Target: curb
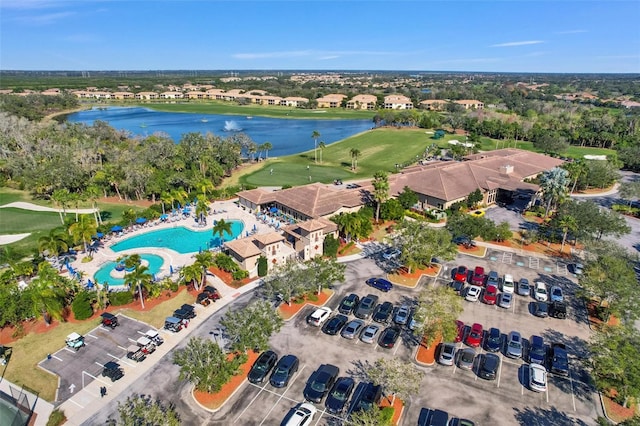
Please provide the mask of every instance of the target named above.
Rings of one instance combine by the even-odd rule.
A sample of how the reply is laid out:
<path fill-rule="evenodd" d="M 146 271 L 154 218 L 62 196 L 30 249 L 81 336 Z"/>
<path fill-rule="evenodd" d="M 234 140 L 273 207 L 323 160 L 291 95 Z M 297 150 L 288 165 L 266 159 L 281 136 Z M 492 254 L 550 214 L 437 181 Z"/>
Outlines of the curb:
<path fill-rule="evenodd" d="M 436 279 L 439 277 L 441 270 L 442 272 L 443 266 L 439 264 L 438 265 L 437 272 L 433 275 L 425 274 L 421 274 L 416 281 L 417 282 L 413 285 L 405 285 L 407 284 L 398 283 L 394 281 L 390 278 L 389 274 L 386 274 L 386 278 L 395 285 L 397 285 L 404 288 L 410 288 L 412 289 L 416 288 L 422 279 L 424 277 Z"/>
<path fill-rule="evenodd" d="M 331 291 L 331 293 L 328 297 L 326 301 L 321 305 L 316 305 L 312 303 L 308 302 L 306 302 L 290 317 L 286 319 L 282 319 L 286 322 L 290 321 L 296 317 L 299 313 L 301 311 L 308 305 L 318 307 L 318 308 L 326 305 L 336 293 L 335 290 L 329 289 L 327 289 Z"/>
<path fill-rule="evenodd" d="M 239 386 L 234 389 L 220 405 L 218 408 L 213 409 L 206 407 L 199 402 L 194 395 L 195 389 L 195 385 L 191 385 L 191 388 L 189 392 L 194 402 L 202 409 L 212 413 L 216 413 L 222 409 L 225 405 L 240 389 L 244 387 L 244 386 L 247 381 L 246 377 L 240 384 Z"/>
<path fill-rule="evenodd" d="M 603 396 L 601 392 L 598 392 L 598 395 L 602 410 L 605 418 L 612 424 L 616 425 L 619 423 L 617 423 L 610 418 L 609 417 L 604 403 Z"/>

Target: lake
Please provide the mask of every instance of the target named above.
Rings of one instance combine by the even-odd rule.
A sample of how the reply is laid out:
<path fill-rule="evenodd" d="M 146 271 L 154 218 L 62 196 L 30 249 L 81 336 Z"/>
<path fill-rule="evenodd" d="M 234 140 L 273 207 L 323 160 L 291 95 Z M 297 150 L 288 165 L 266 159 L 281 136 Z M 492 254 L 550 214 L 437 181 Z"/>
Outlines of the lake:
<path fill-rule="evenodd" d="M 210 133 L 224 138 L 235 132 L 243 132 L 259 145 L 265 142 L 270 142 L 274 148 L 269 151 L 269 157 L 289 155 L 314 149 L 314 140 L 310 137 L 315 130 L 322 135 L 317 139 L 328 145 L 372 128 L 373 124 L 372 120 L 363 120 L 283 119 L 254 116 L 250 117 L 231 115 L 162 112 L 140 107 L 108 107 L 106 108 L 95 108 L 71 114 L 67 118 L 68 122 L 90 124 L 97 120 L 108 122 L 113 128 L 129 131 L 132 135 L 144 137 L 159 132 L 167 133 L 177 143 L 185 133 L 193 132 Z"/>

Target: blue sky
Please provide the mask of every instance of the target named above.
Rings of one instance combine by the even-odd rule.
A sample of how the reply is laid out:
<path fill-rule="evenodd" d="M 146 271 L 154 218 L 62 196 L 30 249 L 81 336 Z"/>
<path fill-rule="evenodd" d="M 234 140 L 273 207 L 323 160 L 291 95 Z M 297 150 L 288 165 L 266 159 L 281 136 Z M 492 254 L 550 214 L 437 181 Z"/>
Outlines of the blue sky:
<path fill-rule="evenodd" d="M 640 73 L 640 1 L 551 0 L 530 2 L 516 0 L 488 2 L 379 0 L 375 1 L 291 0 L 287 1 L 91 0 L 0 0 L 0 69 L 7 70 L 292 70 L 371 70 L 450 71 Z"/>

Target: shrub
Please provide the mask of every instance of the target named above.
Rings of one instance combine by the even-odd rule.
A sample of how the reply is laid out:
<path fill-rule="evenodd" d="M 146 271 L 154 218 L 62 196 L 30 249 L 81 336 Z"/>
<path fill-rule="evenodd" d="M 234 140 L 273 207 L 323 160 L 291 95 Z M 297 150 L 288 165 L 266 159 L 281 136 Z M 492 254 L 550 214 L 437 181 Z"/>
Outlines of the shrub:
<path fill-rule="evenodd" d="M 339 240 L 334 237 L 333 234 L 330 234 L 325 237 L 323 248 L 323 252 L 324 256 L 330 257 L 332 258 L 336 258 L 340 243 Z"/>
<path fill-rule="evenodd" d="M 169 289 L 173 292 L 177 292 L 179 289 L 179 282 L 177 281 L 172 281 L 169 285 Z"/>
<path fill-rule="evenodd" d="M 67 420 L 65 415 L 63 411 L 59 409 L 56 409 L 52 411 L 46 424 L 46 426 L 59 426 L 61 425 Z"/>
<path fill-rule="evenodd" d="M 76 295 L 72 303 L 71 307 L 74 314 L 75 319 L 80 320 L 84 320 L 91 317 L 93 314 L 92 303 L 93 295 L 86 291 L 82 291 Z"/>
<path fill-rule="evenodd" d="M 258 260 L 258 266 L 257 264 L 258 270 L 258 275 L 259 277 L 263 277 L 267 275 L 268 271 L 268 265 L 267 258 L 263 256 L 260 256 Z"/>
<path fill-rule="evenodd" d="M 115 306 L 119 306 L 128 304 L 133 302 L 133 294 L 127 291 L 123 291 L 121 292 L 115 292 L 109 293 L 108 297 L 111 305 Z"/>
<path fill-rule="evenodd" d="M 232 272 L 232 278 L 235 280 L 241 280 L 248 277 L 248 273 L 246 270 L 238 269 Z"/>
<path fill-rule="evenodd" d="M 381 414 L 380 419 L 382 423 L 380 424 L 385 425 L 391 425 L 395 411 L 395 407 L 383 407 L 381 411 Z"/>
<path fill-rule="evenodd" d="M 344 253 L 351 248 L 354 244 L 354 242 L 352 241 L 348 243 L 343 247 L 343 248 L 339 250 L 339 253 L 342 254 Z"/>

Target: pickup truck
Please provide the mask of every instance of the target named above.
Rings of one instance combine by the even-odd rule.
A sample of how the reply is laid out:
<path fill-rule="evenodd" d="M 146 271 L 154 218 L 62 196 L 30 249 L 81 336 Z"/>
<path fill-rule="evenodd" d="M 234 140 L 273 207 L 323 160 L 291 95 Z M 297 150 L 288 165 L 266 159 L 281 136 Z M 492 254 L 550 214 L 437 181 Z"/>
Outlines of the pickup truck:
<path fill-rule="evenodd" d="M 569 372 L 569 367 L 568 354 L 565 345 L 560 343 L 555 343 L 551 345 L 549 358 L 551 365 L 551 372 L 557 375 L 568 376 Z"/>

